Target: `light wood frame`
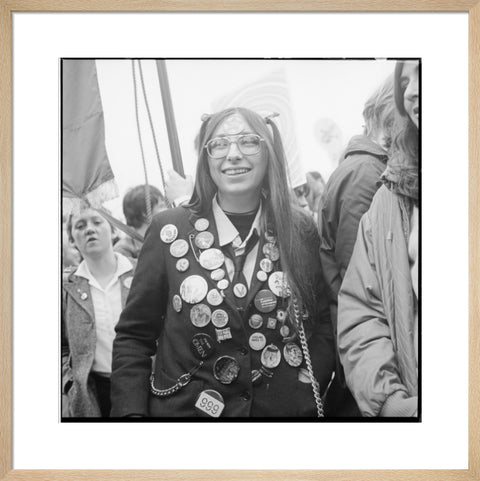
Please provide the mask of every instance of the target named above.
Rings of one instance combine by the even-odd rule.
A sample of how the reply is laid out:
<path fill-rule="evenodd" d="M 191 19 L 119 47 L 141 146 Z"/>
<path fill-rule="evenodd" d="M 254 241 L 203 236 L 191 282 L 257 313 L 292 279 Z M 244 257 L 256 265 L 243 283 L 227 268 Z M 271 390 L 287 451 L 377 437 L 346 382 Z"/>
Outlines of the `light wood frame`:
<path fill-rule="evenodd" d="M 480 144 L 480 0 L 278 0 L 197 0 L 193 1 L 177 0 L 1 0 L 0 5 L 0 211 L 1 215 L 0 236 L 0 478 L 7 480 L 122 480 L 126 479 L 145 480 L 229 480 L 233 481 L 266 480 L 308 481 L 313 480 L 416 480 L 420 481 L 459 480 L 480 480 L 480 332 L 479 302 L 476 293 L 480 279 L 480 222 L 476 219 L 480 208 L 480 166 L 478 157 Z M 12 470 L 12 256 L 12 57 L 12 28 L 13 12 L 97 12 L 114 12 L 193 11 L 256 11 L 313 12 L 320 11 L 443 12 L 469 12 L 469 273 L 469 461 L 467 470 L 268 470 L 263 471 L 243 470 L 87 470 Z"/>

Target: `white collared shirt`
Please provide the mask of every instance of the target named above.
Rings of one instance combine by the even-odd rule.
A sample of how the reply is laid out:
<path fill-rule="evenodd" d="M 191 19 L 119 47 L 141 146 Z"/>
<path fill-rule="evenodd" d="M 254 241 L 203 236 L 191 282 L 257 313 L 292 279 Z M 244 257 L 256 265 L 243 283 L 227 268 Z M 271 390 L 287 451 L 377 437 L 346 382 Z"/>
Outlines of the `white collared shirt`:
<path fill-rule="evenodd" d="M 115 253 L 117 261 L 117 268 L 113 277 L 106 287 L 102 288 L 96 279 L 91 273 L 85 260 L 80 263 L 74 275 L 86 278 L 89 283 L 95 318 L 96 339 L 95 354 L 92 371 L 105 375 L 111 375 L 112 353 L 113 341 L 115 337 L 115 333 L 114 329 L 119 319 L 122 310 L 121 289 L 119 277 L 133 268 L 132 264 L 126 257 L 119 253 Z"/>
<path fill-rule="evenodd" d="M 224 212 L 219 205 L 216 196 L 212 199 L 212 209 L 217 229 L 219 240 L 219 245 L 223 247 L 235 241 L 239 243 L 241 239 L 238 231 Z M 244 263 L 243 272 L 249 288 L 250 287 L 255 267 L 258 250 L 259 242 L 257 242 L 247 255 Z M 235 255 L 241 255 L 245 250 L 247 243 L 255 230 L 258 236 L 260 232 L 260 222 L 262 210 L 262 205 L 261 203 L 248 234 L 242 243 L 234 249 Z M 225 256 L 225 264 L 228 276 L 231 282 L 234 274 L 234 262 L 229 258 Z"/>

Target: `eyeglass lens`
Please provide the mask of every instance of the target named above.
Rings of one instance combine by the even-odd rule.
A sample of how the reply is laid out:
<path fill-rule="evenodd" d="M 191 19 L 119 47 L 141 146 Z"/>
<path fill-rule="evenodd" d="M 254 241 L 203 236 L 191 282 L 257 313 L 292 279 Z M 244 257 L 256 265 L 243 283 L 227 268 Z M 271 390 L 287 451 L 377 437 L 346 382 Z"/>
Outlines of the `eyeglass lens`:
<path fill-rule="evenodd" d="M 242 154 L 247 155 L 252 155 L 258 153 L 260 149 L 261 138 L 257 135 L 253 134 L 249 134 L 245 135 L 241 135 L 235 139 L 231 139 L 227 137 L 221 137 L 210 140 L 207 144 L 207 150 L 210 156 L 214 158 L 219 158 L 226 157 L 230 149 L 231 144 L 235 142 Z"/>

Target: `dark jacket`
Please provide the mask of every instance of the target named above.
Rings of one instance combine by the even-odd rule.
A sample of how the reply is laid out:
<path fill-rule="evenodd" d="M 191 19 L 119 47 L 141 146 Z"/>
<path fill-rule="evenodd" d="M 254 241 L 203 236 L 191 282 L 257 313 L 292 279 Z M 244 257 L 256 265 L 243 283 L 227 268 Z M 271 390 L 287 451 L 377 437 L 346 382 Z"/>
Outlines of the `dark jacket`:
<path fill-rule="evenodd" d="M 96 343 L 96 335 L 94 309 L 88 280 L 84 277 L 76 276 L 74 272 L 64 272 L 62 295 L 62 394 L 67 397 L 63 399 L 66 409 L 62 410 L 65 417 L 100 417 L 101 415 L 97 399 L 95 384 L 90 374 L 94 360 Z M 133 274 L 133 269 L 119 276 L 121 288 L 121 295 L 122 305 L 125 304 Z M 135 261 L 130 260 L 134 268 Z"/>
<path fill-rule="evenodd" d="M 265 241 L 261 235 L 256 264 L 251 286 L 246 297 L 245 310 L 239 310 L 237 302 L 229 288 L 225 292 L 226 296 L 220 306 L 210 306 L 212 311 L 219 308 L 227 311 L 232 339 L 217 343 L 215 328 L 211 322 L 203 328 L 195 327 L 190 320 L 192 305 L 183 300 L 180 313 L 173 308 L 172 297 L 179 294 L 181 282 L 191 275 L 200 276 L 206 280 L 209 290 L 216 288 L 216 282 L 211 279 L 210 272 L 200 265 L 192 250 L 193 241 L 184 257 L 189 261 L 188 271 L 181 273 L 176 268 L 176 259 L 170 254 L 169 245 L 161 240 L 160 231 L 164 225 L 173 224 L 178 228 L 178 239 L 189 241 L 189 236 L 196 233 L 194 223 L 199 218 L 186 208 L 181 207 L 162 212 L 155 217 L 147 234 L 126 306 L 117 325 L 113 351 L 112 394 L 112 416 L 140 415 L 154 417 L 193 417 L 199 415 L 194 405 L 202 390 L 212 389 L 220 393 L 226 405 L 221 417 L 278 416 L 316 416 L 316 411 L 311 386 L 298 380 L 299 368 L 289 366 L 283 358 L 271 379 L 264 379 L 260 385 L 252 386 L 251 371 L 260 368 L 260 352 L 249 348 L 249 337 L 253 332 L 262 332 L 269 343 L 273 343 L 283 350 L 282 337 L 278 329 L 268 329 L 266 325 L 268 317 L 275 317 L 276 310 L 268 314 L 262 314 L 264 325 L 255 331 L 248 324 L 249 316 L 255 312 L 254 296 L 268 285 L 256 278 L 259 262 L 263 258 L 262 247 Z M 315 373 L 323 393 L 330 379 L 334 364 L 333 339 L 325 296 L 323 314 L 310 334 L 309 344 Z M 199 364 L 190 347 L 193 336 L 200 332 L 208 333 L 214 341 L 215 354 L 196 372 L 189 383 L 171 396 L 160 398 L 150 394 L 149 380 L 152 370 L 151 356 L 156 355 L 154 371 L 156 389 L 164 389 L 173 386 L 181 375 L 186 373 Z M 238 362 L 240 369 L 238 378 L 229 385 L 220 383 L 213 376 L 213 363 L 221 356 L 231 356 Z M 208 230 L 215 236 L 212 248 L 218 248 L 218 235 L 212 212 L 210 213 Z M 306 240 L 304 248 L 307 256 L 317 243 Z M 318 262 L 318 253 L 311 252 L 313 262 Z M 321 277 L 318 281 L 322 293 Z M 207 299 L 200 302 L 208 305 Z"/>

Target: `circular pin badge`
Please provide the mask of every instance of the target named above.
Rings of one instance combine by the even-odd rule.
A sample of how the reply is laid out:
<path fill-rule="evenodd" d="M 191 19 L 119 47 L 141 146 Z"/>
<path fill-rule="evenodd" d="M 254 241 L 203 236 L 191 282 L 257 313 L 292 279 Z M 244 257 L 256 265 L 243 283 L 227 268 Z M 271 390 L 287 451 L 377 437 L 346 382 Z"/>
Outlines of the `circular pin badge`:
<path fill-rule="evenodd" d="M 283 350 L 283 354 L 286 361 L 290 366 L 294 367 L 298 367 L 302 364 L 303 358 L 302 350 L 300 348 L 297 344 L 290 342 L 285 345 Z"/>
<path fill-rule="evenodd" d="M 225 276 L 225 271 L 222 269 L 215 269 L 215 270 L 211 272 L 211 276 L 212 280 L 217 281 L 218 281 L 224 278 Z"/>
<path fill-rule="evenodd" d="M 196 246 L 199 248 L 204 250 L 210 248 L 213 244 L 214 242 L 214 238 L 213 234 L 207 231 L 204 231 L 197 234 L 194 241 Z"/>
<path fill-rule="evenodd" d="M 260 267 L 264 272 L 269 273 L 273 270 L 273 263 L 270 259 L 266 258 L 263 258 L 260 262 Z"/>
<path fill-rule="evenodd" d="M 186 240 L 182 239 L 176 239 L 170 246 L 170 252 L 173 257 L 178 258 L 182 257 L 188 252 L 189 248 L 189 246 Z"/>
<path fill-rule="evenodd" d="M 176 269 L 180 272 L 185 272 L 189 267 L 189 263 L 188 259 L 184 258 L 182 258 L 178 260 L 176 264 Z"/>
<path fill-rule="evenodd" d="M 276 242 L 276 238 L 271 232 L 267 231 L 266 231 L 264 235 L 265 239 L 270 243 L 274 243 L 273 244 Z"/>
<path fill-rule="evenodd" d="M 249 326 L 253 329 L 259 329 L 263 324 L 263 319 L 261 315 L 257 314 L 253 314 L 249 319 L 248 324 L 249 322 Z"/>
<path fill-rule="evenodd" d="M 229 281 L 226 279 L 222 279 L 218 281 L 217 285 L 218 289 L 223 290 L 227 289 L 229 285 Z"/>
<path fill-rule="evenodd" d="M 124 278 L 123 285 L 128 289 L 130 289 L 132 283 L 133 277 L 129 277 L 125 279 Z"/>
<path fill-rule="evenodd" d="M 209 249 L 205 250 L 200 254 L 199 261 L 202 267 L 208 270 L 214 270 L 219 268 L 224 262 L 224 255 L 221 250 L 214 248 Z"/>
<path fill-rule="evenodd" d="M 268 313 L 272 311 L 276 308 L 277 302 L 277 298 L 269 289 L 259 290 L 254 299 L 254 303 L 257 310 L 263 313 Z"/>
<path fill-rule="evenodd" d="M 279 248 L 272 243 L 268 243 L 263 245 L 263 252 L 266 256 L 269 259 L 274 262 L 278 260 L 280 257 L 280 253 Z"/>
<path fill-rule="evenodd" d="M 217 328 L 222 328 L 226 326 L 229 320 L 228 315 L 226 311 L 222 309 L 216 309 L 212 314 L 212 324 Z"/>
<path fill-rule="evenodd" d="M 267 273 L 262 270 L 259 270 L 256 275 L 258 280 L 261 282 L 265 282 L 266 281 L 268 276 Z"/>
<path fill-rule="evenodd" d="M 276 318 L 281 322 L 285 322 L 286 318 L 287 318 L 287 314 L 285 310 L 283 309 L 279 309 L 278 311 L 277 309 Z"/>
<path fill-rule="evenodd" d="M 278 366 L 281 360 L 281 353 L 278 347 L 273 344 L 270 344 L 263 349 L 261 356 L 261 362 L 263 366 L 270 369 L 274 368 Z"/>
<path fill-rule="evenodd" d="M 204 327 L 210 322 L 211 318 L 211 309 L 207 305 L 203 304 L 197 304 L 192 307 L 190 314 L 190 318 L 193 325 L 197 327 Z"/>
<path fill-rule="evenodd" d="M 180 312 L 182 309 L 182 300 L 179 295 L 177 295 L 177 294 L 173 296 L 172 301 L 172 305 L 174 309 L 176 312 Z"/>
<path fill-rule="evenodd" d="M 215 379 L 216 379 L 223 384 L 230 384 L 237 379 L 240 371 L 240 366 L 238 362 L 235 358 L 228 356 L 222 356 L 215 361 L 213 368 L 213 372 Z"/>
<path fill-rule="evenodd" d="M 172 224 L 167 224 L 162 228 L 160 232 L 160 236 L 161 240 L 165 243 L 171 243 L 176 239 L 178 234 L 178 230 L 176 226 Z"/>
<path fill-rule="evenodd" d="M 223 301 L 223 297 L 217 289 L 213 289 L 208 292 L 207 297 L 207 301 L 210 305 L 215 306 L 216 306 L 220 305 Z"/>
<path fill-rule="evenodd" d="M 247 292 L 247 288 L 244 284 L 240 283 L 238 283 L 233 286 L 233 291 L 235 296 L 239 298 L 243 298 L 246 296 Z"/>
<path fill-rule="evenodd" d="M 290 296 L 291 292 L 289 287 L 287 278 L 286 274 L 281 271 L 276 271 L 269 275 L 268 281 L 268 285 L 270 289 L 275 295 L 279 297 L 286 298 Z"/>
<path fill-rule="evenodd" d="M 186 302 L 190 304 L 195 304 L 200 302 L 204 299 L 207 294 L 208 290 L 208 285 L 206 280 L 202 277 L 198 275 L 192 275 L 184 279 L 180 286 L 180 295 L 182 299 Z"/>
<path fill-rule="evenodd" d="M 205 333 L 199 333 L 193 336 L 190 346 L 191 351 L 197 359 L 202 360 L 208 359 L 215 351 L 215 345 L 214 341 L 211 336 Z"/>
<path fill-rule="evenodd" d="M 81 300 L 85 300 L 88 299 L 88 294 L 86 292 L 82 292 L 80 296 Z"/>
<path fill-rule="evenodd" d="M 280 329 L 280 333 L 284 338 L 289 336 L 290 332 L 290 330 L 289 326 L 285 325 L 283 325 Z"/>
<path fill-rule="evenodd" d="M 252 334 L 251 335 L 249 339 L 249 344 L 250 348 L 256 351 L 260 351 L 261 350 L 265 347 L 266 343 L 266 339 L 264 335 L 260 332 L 256 332 Z"/>
<path fill-rule="evenodd" d="M 197 231 L 202 232 L 200 231 L 205 231 L 209 226 L 209 221 L 205 218 L 200 218 L 196 220 L 194 226 Z"/>

